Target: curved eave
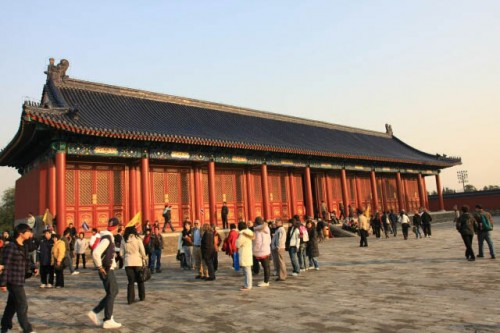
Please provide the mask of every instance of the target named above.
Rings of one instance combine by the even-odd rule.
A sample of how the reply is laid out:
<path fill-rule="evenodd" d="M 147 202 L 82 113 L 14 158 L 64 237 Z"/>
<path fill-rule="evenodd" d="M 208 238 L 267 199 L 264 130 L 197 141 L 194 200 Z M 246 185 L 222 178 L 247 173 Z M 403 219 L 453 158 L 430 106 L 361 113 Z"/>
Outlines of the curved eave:
<path fill-rule="evenodd" d="M 353 160 L 362 160 L 376 162 L 387 162 L 432 166 L 440 168 L 445 168 L 460 164 L 460 162 L 446 161 L 425 162 L 416 160 L 407 160 L 391 158 L 349 154 L 343 154 L 307 149 L 302 149 L 286 147 L 238 142 L 193 137 L 189 137 L 178 135 L 159 135 L 154 133 L 127 131 L 121 131 L 98 128 L 84 128 L 65 120 L 58 121 L 40 116 L 32 113 L 30 116 L 32 120 L 60 130 L 66 131 L 77 134 L 118 139 L 140 141 L 175 143 L 237 149 L 260 151 L 323 157 Z"/>
<path fill-rule="evenodd" d="M 27 144 L 32 141 L 35 134 L 35 127 L 32 122 L 25 120 L 23 116 L 21 119 L 20 126 L 17 132 L 14 137 L 0 153 L 0 166 L 6 166 L 19 168 L 17 167 L 21 166 L 13 161 L 17 160 L 16 156 L 23 151 Z"/>

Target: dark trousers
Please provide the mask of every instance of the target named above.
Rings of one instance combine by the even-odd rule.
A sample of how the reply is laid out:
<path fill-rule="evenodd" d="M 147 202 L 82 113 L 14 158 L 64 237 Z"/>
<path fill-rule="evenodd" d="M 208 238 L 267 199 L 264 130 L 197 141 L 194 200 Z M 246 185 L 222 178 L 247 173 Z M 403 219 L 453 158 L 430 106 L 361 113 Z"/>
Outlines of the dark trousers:
<path fill-rule="evenodd" d="M 472 245 L 473 235 L 462 235 L 462 238 L 466 247 L 465 255 L 467 259 L 475 259 L 474 250 L 473 252 Z"/>
<path fill-rule="evenodd" d="M 253 257 L 253 261 L 252 270 L 253 274 L 259 274 L 260 271 L 260 267 L 259 262 L 255 257 L 254 255 Z"/>
<path fill-rule="evenodd" d="M 391 229 L 390 224 L 384 224 L 384 232 L 387 239 L 390 236 L 388 235 L 391 231 L 392 233 Z"/>
<path fill-rule="evenodd" d="M 258 262 L 263 265 L 262 266 L 264 271 L 264 281 L 265 283 L 269 282 L 270 276 L 270 260 L 269 256 L 263 259 L 258 259 Z"/>
<path fill-rule="evenodd" d="M 64 287 L 64 269 L 55 269 L 55 286 L 58 287 Z"/>
<path fill-rule="evenodd" d="M 128 266 L 130 267 L 125 267 L 125 271 L 127 276 L 128 281 L 127 296 L 127 301 L 129 305 L 135 301 L 135 288 L 134 284 L 137 282 L 138 286 L 139 298 L 142 302 L 145 298 L 145 285 L 143 281 L 139 277 L 142 267 L 134 266 Z"/>
<path fill-rule="evenodd" d="M 80 257 L 80 255 L 82 259 L 82 263 L 84 270 L 86 267 L 86 258 L 84 253 L 82 254 L 77 254 L 76 257 L 76 269 L 80 268 L 79 267 Z"/>
<path fill-rule="evenodd" d="M 374 228 L 373 228 L 376 238 L 380 238 L 381 232 L 381 227 L 379 226 L 374 226 Z"/>
<path fill-rule="evenodd" d="M 215 275 L 214 260 L 214 256 L 210 257 L 205 257 L 204 259 L 206 263 L 208 272 L 208 278 L 213 279 L 215 279 Z"/>
<path fill-rule="evenodd" d="M 360 247 L 366 247 L 368 246 L 367 237 L 368 235 L 368 231 L 366 230 L 360 229 Z"/>
<path fill-rule="evenodd" d="M 105 275 L 99 272 L 99 276 L 103 284 L 104 289 L 106 293 L 104 297 L 93 310 L 96 314 L 104 310 L 104 321 L 110 320 L 113 314 L 114 301 L 118 293 L 118 287 L 115 275 L 114 270 L 108 270 Z"/>
<path fill-rule="evenodd" d="M 215 250 L 213 258 L 214 269 L 215 273 L 218 269 L 218 252 L 216 251 Z"/>
<path fill-rule="evenodd" d="M 41 284 L 49 284 L 53 285 L 54 283 L 54 266 L 48 265 L 43 265 L 41 266 L 40 267 L 40 272 Z"/>
<path fill-rule="evenodd" d="M 409 224 L 405 223 L 402 224 L 402 230 L 405 241 L 408 237 L 408 234 Z"/>
<path fill-rule="evenodd" d="M 391 225 L 394 237 L 398 236 L 397 235 L 397 224 L 396 222 L 392 222 Z"/>
<path fill-rule="evenodd" d="M 20 325 L 24 333 L 28 333 L 33 331 L 32 326 L 29 322 L 27 314 L 28 312 L 28 307 L 26 295 L 23 285 L 15 285 L 7 284 L 8 295 L 7 302 L 3 315 L 1 322 L 1 331 L 7 331 L 7 329 L 12 329 L 12 319 L 17 312 L 17 317 Z"/>
<path fill-rule="evenodd" d="M 167 224 L 168 224 L 172 232 L 176 231 L 175 230 L 172 224 L 171 220 L 165 220 L 164 224 L 162 228 L 162 230 L 163 234 L 166 230 L 166 228 Z"/>
<path fill-rule="evenodd" d="M 149 260 L 150 265 L 149 266 L 152 271 L 154 271 L 155 267 L 156 266 L 156 269 L 159 270 L 161 269 L 161 253 L 162 255 L 161 249 L 154 249 L 151 254 L 150 261 Z"/>
<path fill-rule="evenodd" d="M 120 252 L 115 252 L 115 260 L 119 269 L 122 269 L 124 264 L 123 258 L 121 257 Z"/>
<path fill-rule="evenodd" d="M 427 224 L 423 224 L 422 228 L 423 228 L 424 235 L 427 237 L 427 236 L 431 236 L 431 224 L 429 223 L 425 223 Z"/>
<path fill-rule="evenodd" d="M 227 229 L 229 227 L 228 225 L 228 221 L 227 216 L 222 216 L 222 225 L 223 229 Z"/>

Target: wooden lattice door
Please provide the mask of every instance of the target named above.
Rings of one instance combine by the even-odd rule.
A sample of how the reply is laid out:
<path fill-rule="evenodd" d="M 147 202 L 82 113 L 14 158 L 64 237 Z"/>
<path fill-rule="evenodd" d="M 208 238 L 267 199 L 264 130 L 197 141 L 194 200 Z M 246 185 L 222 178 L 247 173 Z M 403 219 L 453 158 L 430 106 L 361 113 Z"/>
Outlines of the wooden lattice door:
<path fill-rule="evenodd" d="M 282 172 L 274 172 L 268 174 L 269 194 L 269 199 L 271 211 L 271 219 L 282 218 L 287 219 L 290 215 L 288 199 L 289 197 L 287 187 L 287 174 Z"/>

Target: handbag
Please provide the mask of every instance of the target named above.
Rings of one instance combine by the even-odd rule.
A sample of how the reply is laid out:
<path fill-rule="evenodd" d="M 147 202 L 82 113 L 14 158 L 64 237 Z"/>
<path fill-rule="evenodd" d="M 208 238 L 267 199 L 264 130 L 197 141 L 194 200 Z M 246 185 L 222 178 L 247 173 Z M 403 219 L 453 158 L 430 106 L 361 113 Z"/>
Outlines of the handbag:
<path fill-rule="evenodd" d="M 143 266 L 142 266 L 140 271 L 139 272 L 139 282 L 144 282 L 148 281 L 151 277 L 151 271 L 149 267 L 144 263 L 143 262 Z"/>

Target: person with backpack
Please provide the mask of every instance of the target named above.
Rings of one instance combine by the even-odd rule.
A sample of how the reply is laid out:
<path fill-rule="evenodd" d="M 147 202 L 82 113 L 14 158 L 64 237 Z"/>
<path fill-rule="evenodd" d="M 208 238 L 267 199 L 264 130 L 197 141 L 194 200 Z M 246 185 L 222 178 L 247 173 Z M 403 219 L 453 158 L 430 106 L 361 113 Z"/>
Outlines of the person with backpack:
<path fill-rule="evenodd" d="M 474 217 L 469 213 L 469 206 L 465 205 L 461 207 L 462 214 L 458 219 L 456 225 L 456 229 L 461 235 L 463 240 L 466 247 L 465 256 L 468 261 L 475 261 L 475 257 L 474 252 L 472 248 L 472 242 L 474 234 L 476 230 L 476 226 Z"/>
<path fill-rule="evenodd" d="M 87 314 L 90 320 L 97 326 L 101 326 L 105 329 L 119 328 L 123 325 L 114 321 L 113 314 L 114 302 L 118 292 L 118 286 L 114 271 L 116 267 L 114 236 L 117 232 L 120 224 L 118 218 L 114 217 L 109 219 L 107 230 L 101 231 L 101 235 L 99 243 L 92 253 L 93 260 L 98 270 L 99 277 L 102 282 L 106 294 L 102 300 L 90 311 Z M 104 310 L 104 319 L 102 322 L 97 316 L 97 314 Z"/>
<path fill-rule="evenodd" d="M 429 237 L 430 239 L 431 235 L 431 224 L 432 218 L 430 214 L 428 213 L 426 209 L 422 207 L 420 210 L 421 214 L 422 227 L 423 229 L 425 238 Z"/>
<path fill-rule="evenodd" d="M 475 213 L 475 218 L 477 226 L 478 244 L 478 257 L 484 257 L 483 250 L 483 245 L 485 240 L 487 242 L 490 253 L 491 259 L 495 259 L 496 257 L 493 243 L 491 237 L 491 232 L 493 229 L 493 220 L 490 213 L 485 211 L 481 205 L 477 204 L 475 207 L 476 215 Z"/>

